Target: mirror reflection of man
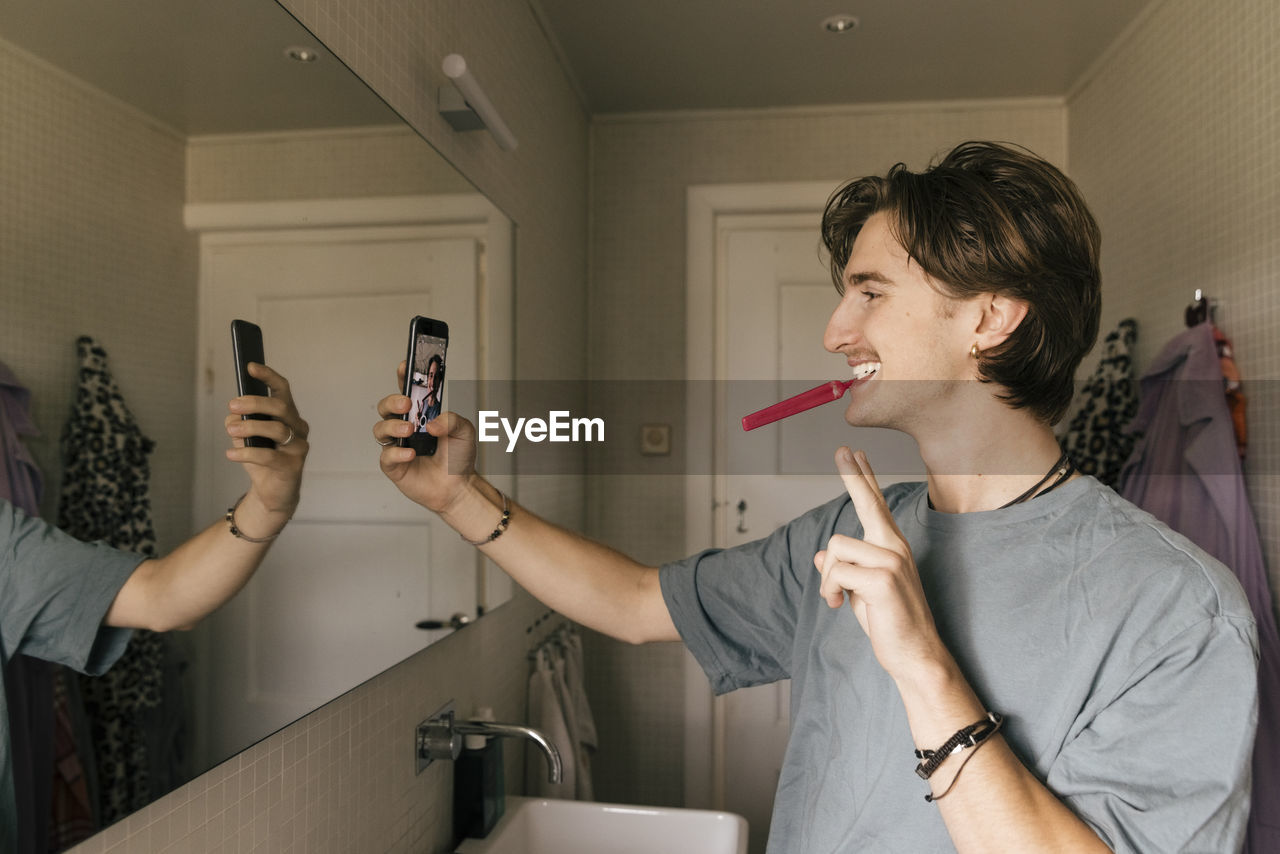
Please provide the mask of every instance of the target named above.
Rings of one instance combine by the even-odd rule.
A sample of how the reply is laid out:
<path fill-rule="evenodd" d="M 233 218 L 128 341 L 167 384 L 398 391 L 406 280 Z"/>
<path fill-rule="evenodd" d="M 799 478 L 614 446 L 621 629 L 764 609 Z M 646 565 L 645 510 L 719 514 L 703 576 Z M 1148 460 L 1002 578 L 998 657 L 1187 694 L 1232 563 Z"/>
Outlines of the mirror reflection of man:
<path fill-rule="evenodd" d="M 920 174 L 900 166 L 844 186 L 828 201 L 822 228 L 840 298 L 825 331 L 824 346 L 844 357 L 854 377 L 846 419 L 853 426 L 889 426 L 915 438 L 927 469 L 927 481 L 880 489 L 866 456 L 841 447 L 834 460 L 847 492 L 757 541 L 652 568 L 539 519 L 475 473 L 476 429 L 453 412 L 429 425 L 442 450 L 430 458 L 390 445 L 381 451 L 381 468 L 406 496 L 434 511 L 542 602 L 586 626 L 630 642 L 684 640 L 718 692 L 791 678 L 792 726 L 770 827 L 769 852 L 1236 851 L 1242 845 L 1249 808 L 1250 764 L 1256 717 L 1256 626 L 1240 585 L 1223 565 L 1092 478 L 1076 474 L 1050 429 L 1071 403 L 1075 370 L 1096 339 L 1100 310 L 1099 232 L 1075 186 L 1054 167 L 1018 148 L 967 142 Z M 408 399 L 393 394 L 381 401 L 374 436 L 380 442 L 405 435 Z"/>
<path fill-rule="evenodd" d="M 414 371 L 410 388 L 410 397 L 411 403 L 408 420 L 413 424 L 416 432 L 423 432 L 427 422 L 439 416 L 442 407 L 440 389 L 444 374 L 442 357 L 438 354 L 433 354 L 429 359 L 425 372 Z"/>
<path fill-rule="evenodd" d="M 425 429 L 425 424 L 440 415 L 442 406 L 440 391 L 443 379 L 443 359 L 439 354 L 433 354 L 428 363 L 426 381 L 426 391 L 419 429 Z"/>
<path fill-rule="evenodd" d="M 149 559 L 99 543 L 83 543 L 0 499 L 0 665 L 21 653 L 95 675 L 106 671 L 123 653 L 133 628 L 160 632 L 189 628 L 234 596 L 250 579 L 271 544 L 291 518 L 298 504 L 309 429 L 295 406 L 287 379 L 265 365 L 250 363 L 249 373 L 267 384 L 272 395 L 232 398 L 224 426 L 233 443 L 225 457 L 242 465 L 249 479 L 248 489 L 222 519 L 160 558 Z M 17 820 L 7 710 L 0 692 L 0 851 L 16 850 Z M 276 448 L 246 447 L 243 440 L 251 435 L 274 439 Z M 241 419 L 250 414 L 265 414 L 270 420 Z"/>
<path fill-rule="evenodd" d="M 421 372 L 414 372 L 410 386 L 410 398 L 411 402 L 410 421 L 414 426 L 415 431 L 421 432 L 426 421 L 423 416 L 426 408 L 427 388 L 427 379 L 425 374 Z"/>

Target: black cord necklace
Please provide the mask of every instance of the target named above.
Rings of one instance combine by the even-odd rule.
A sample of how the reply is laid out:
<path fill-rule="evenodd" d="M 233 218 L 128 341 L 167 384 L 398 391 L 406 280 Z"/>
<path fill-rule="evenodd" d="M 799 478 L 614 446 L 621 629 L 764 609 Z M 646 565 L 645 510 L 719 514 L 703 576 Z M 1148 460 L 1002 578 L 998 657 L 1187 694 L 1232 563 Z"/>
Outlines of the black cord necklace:
<path fill-rule="evenodd" d="M 1075 470 L 1075 466 L 1068 453 L 1064 451 L 1046 475 L 1032 487 L 1017 497 L 996 509 L 1004 509 L 1024 502 L 1038 495 L 1044 495 L 1061 485 Z M 1045 484 L 1049 485 L 1041 491 Z"/>
<path fill-rule="evenodd" d="M 1065 450 L 1045 476 L 1032 487 L 1014 499 L 996 509 L 1004 509 L 1025 502 L 1034 497 L 1047 494 L 1065 482 L 1076 470 L 1073 461 Z M 930 495 L 927 499 L 929 509 L 935 509 Z M 1040 491 L 1048 483 L 1048 487 Z"/>

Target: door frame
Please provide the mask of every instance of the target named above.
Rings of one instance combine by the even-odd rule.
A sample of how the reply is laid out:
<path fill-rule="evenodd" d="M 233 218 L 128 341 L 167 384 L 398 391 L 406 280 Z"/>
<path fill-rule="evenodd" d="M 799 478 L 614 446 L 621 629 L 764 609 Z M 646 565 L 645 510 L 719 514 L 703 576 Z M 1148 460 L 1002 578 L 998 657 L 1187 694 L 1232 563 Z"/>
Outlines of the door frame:
<path fill-rule="evenodd" d="M 724 472 L 724 450 L 716 440 L 715 426 L 720 418 L 718 396 L 704 394 L 701 383 L 724 378 L 726 344 L 724 282 L 719 265 L 726 216 L 820 213 L 839 180 L 824 181 L 690 185 L 686 191 L 686 425 L 686 459 L 713 459 L 712 472 Z M 700 665 L 686 649 L 684 661 L 684 804 L 691 808 L 724 809 L 724 702 L 712 695 Z M 685 552 L 691 554 L 713 545 L 721 548 L 727 485 L 722 475 L 688 475 L 685 480 Z"/>

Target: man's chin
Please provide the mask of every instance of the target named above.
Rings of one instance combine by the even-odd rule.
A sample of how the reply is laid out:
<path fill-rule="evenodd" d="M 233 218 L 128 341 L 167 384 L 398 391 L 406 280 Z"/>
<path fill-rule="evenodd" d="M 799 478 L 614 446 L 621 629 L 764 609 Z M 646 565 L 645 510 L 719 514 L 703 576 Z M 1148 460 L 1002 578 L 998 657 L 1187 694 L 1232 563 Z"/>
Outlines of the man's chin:
<path fill-rule="evenodd" d="M 895 418 L 884 406 L 876 406 L 868 401 L 855 399 L 847 405 L 844 415 L 844 419 L 849 426 L 859 428 L 901 429 L 901 419 Z"/>
<path fill-rule="evenodd" d="M 844 414 L 844 419 L 849 426 L 860 428 L 876 428 L 889 426 L 884 418 L 880 417 L 869 407 L 856 401 L 849 404 Z"/>

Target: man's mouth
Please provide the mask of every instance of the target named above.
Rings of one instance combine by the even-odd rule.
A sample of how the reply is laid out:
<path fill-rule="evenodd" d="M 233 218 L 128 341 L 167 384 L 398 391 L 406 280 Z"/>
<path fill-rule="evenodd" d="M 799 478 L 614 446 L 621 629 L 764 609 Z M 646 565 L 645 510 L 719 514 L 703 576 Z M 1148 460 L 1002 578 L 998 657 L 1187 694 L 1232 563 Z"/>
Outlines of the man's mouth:
<path fill-rule="evenodd" d="M 855 383 L 859 383 L 867 379 L 879 371 L 881 364 L 877 361 L 865 361 L 852 366 L 851 377 Z"/>

